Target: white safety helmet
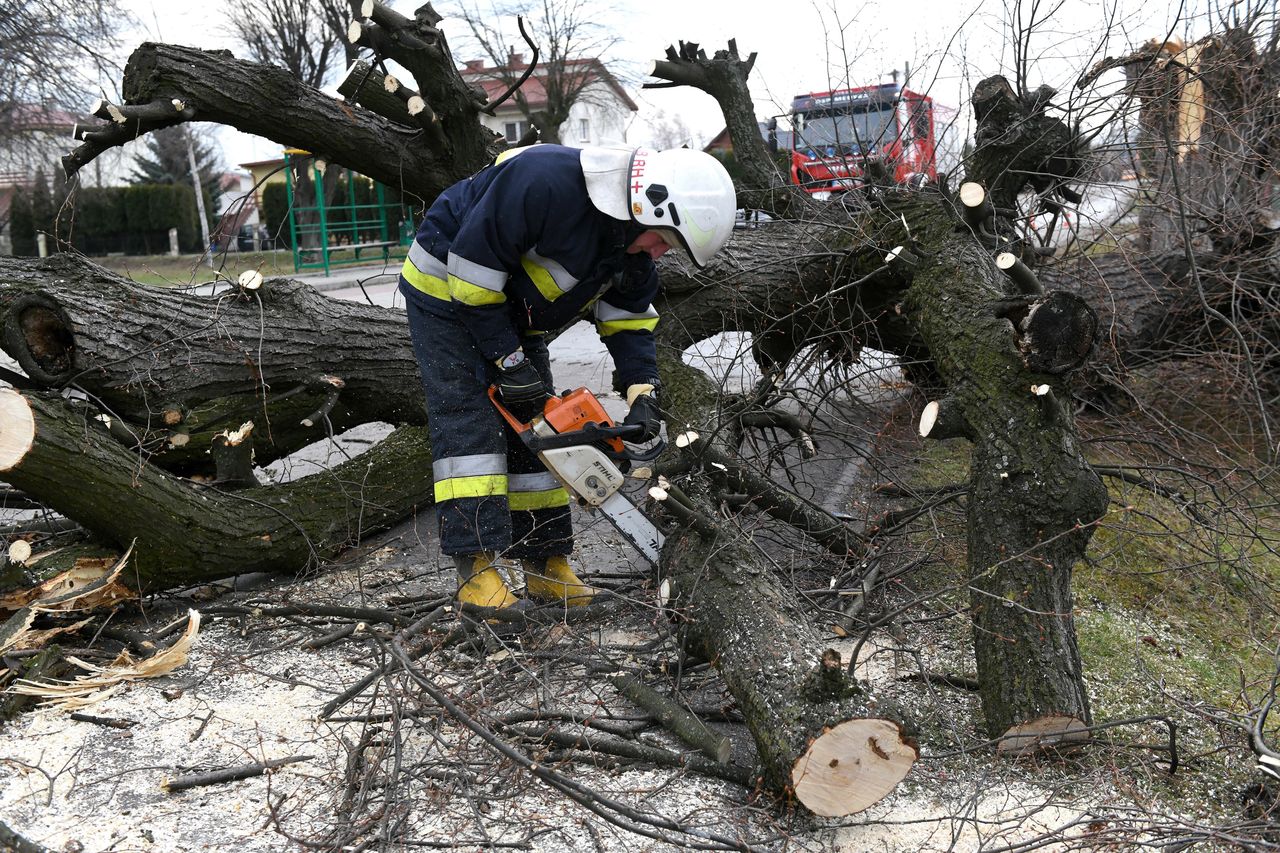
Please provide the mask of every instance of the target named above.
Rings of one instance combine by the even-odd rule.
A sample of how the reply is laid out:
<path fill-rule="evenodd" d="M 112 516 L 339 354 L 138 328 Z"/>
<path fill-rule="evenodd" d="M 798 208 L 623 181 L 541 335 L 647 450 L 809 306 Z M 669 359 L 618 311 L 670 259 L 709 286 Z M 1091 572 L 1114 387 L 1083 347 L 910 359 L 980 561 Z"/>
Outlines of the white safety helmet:
<path fill-rule="evenodd" d="M 735 218 L 736 200 L 732 180 L 721 163 L 711 155 L 691 149 L 660 151 L 641 148 L 630 150 L 625 173 L 620 169 L 622 152 L 616 149 L 583 149 L 582 161 L 589 194 L 595 206 L 609 215 L 660 231 L 664 236 L 673 235 L 676 242 L 699 267 L 705 266 L 727 241 L 732 232 Z M 619 183 L 625 174 L 626 184 Z"/>

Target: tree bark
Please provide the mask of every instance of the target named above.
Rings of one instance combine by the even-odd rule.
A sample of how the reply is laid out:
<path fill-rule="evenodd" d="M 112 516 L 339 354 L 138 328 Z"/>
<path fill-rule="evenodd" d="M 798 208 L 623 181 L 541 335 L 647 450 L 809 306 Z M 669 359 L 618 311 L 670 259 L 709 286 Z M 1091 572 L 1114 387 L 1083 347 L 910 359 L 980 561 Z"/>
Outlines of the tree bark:
<path fill-rule="evenodd" d="M 662 573 L 670 580 L 673 610 L 683 624 L 689 644 L 715 666 L 734 697 L 756 743 L 763 779 L 770 787 L 791 793 L 814 814 L 838 817 L 864 810 L 891 792 L 919 756 L 910 727 L 890 705 L 872 703 L 848 673 L 838 653 L 827 648 L 798 602 L 760 557 L 751 542 L 724 524 L 706 536 L 689 527 L 668 538 L 661 557 Z M 670 412 L 669 423 L 712 430 L 719 421 L 717 389 L 706 376 L 674 360 L 663 359 L 664 405 Z M 687 490 L 705 518 L 715 516 L 714 504 L 701 497 L 696 477 Z M 699 453 L 696 443 L 688 453 Z"/>
<path fill-rule="evenodd" d="M 282 485 L 226 491 L 181 480 L 151 466 L 141 465 L 137 456 L 114 441 L 86 407 L 76 407 L 54 394 L 0 390 L 0 477 L 123 549 L 134 543 L 134 560 L 125 573 L 125 582 L 144 590 L 176 586 L 254 572 L 298 572 L 359 542 L 362 537 L 398 521 L 431 502 L 430 451 L 424 427 L 403 427 L 362 455 L 332 469 Z"/>
<path fill-rule="evenodd" d="M 215 122 L 270 139 L 284 146 L 302 148 L 333 163 L 341 164 L 426 202 L 452 184 L 472 174 L 489 158 L 492 139 L 474 119 L 476 106 L 464 107 L 458 121 L 444 122 L 452 134 L 439 150 L 420 144 L 419 131 L 391 121 L 375 113 L 331 97 L 300 82 L 285 69 L 236 59 L 228 51 L 212 51 L 146 42 L 133 52 L 124 71 L 123 90 L 126 106 L 179 101 L 191 112 L 191 120 Z M 86 142 L 62 160 L 69 176 L 102 152 L 132 139 L 138 134 L 91 136 Z M 440 75 L 458 76 L 451 63 L 440 63 Z"/>
<path fill-rule="evenodd" d="M 403 312 L 326 298 L 303 283 L 273 278 L 251 293 L 231 289 L 212 297 L 133 283 L 76 256 L 58 255 L 36 262 L 0 258 L 0 344 L 38 386 L 52 388 L 74 386 L 92 395 L 108 412 L 127 423 L 126 434 L 156 462 L 187 473 L 208 466 L 207 452 L 215 434 L 253 420 L 258 464 L 266 464 L 328 434 L 329 427 L 339 430 L 366 421 L 425 424 L 425 404 Z M 338 402 L 324 419 L 302 424 L 336 393 Z"/>
<path fill-rule="evenodd" d="M 863 341 L 907 357 L 925 356 L 946 388 L 953 430 L 973 437 L 968 510 L 970 587 L 972 591 L 975 645 L 988 731 L 1017 748 L 1031 745 L 1024 732 L 1046 740 L 1070 736 L 1090 720 L 1072 617 L 1070 576 L 1108 502 L 1105 489 L 1082 455 L 1070 410 L 1056 402 L 1070 397 L 1063 375 L 1047 372 L 1008 317 L 1009 299 L 1025 299 L 1020 286 L 996 266 L 992 253 L 1011 229 L 1003 217 L 1021 191 L 1031 186 L 1045 198 L 1074 196 L 1067 184 L 1079 170 L 1078 141 L 1064 123 L 1044 115 L 1052 90 L 1016 94 L 1003 78 L 992 77 L 977 85 L 973 101 L 981 144 L 968 168 L 992 203 L 977 218 L 942 187 L 920 192 L 872 190 L 849 224 L 838 222 L 849 205 L 830 206 L 823 222 L 806 222 L 807 234 L 761 275 L 775 286 L 751 288 L 730 273 L 720 294 L 720 329 L 745 324 L 769 346 L 762 364 L 812 342 L 802 324 L 811 319 L 855 353 Z M 685 51 L 676 69 L 659 70 L 665 78 L 704 87 L 714 67 L 731 63 L 729 53 L 711 59 Z M 675 294 L 670 308 L 682 318 L 712 315 L 698 291 Z M 729 127 L 746 157 L 759 148 L 755 129 Z M 731 252 L 721 265 L 760 269 L 751 259 L 744 265 Z M 1066 348 L 1087 354 L 1094 342 L 1086 336 Z M 740 301 L 733 312 L 724 312 L 724 297 Z M 844 321 L 827 326 L 830 315 L 843 315 Z M 1085 335 L 1093 330 L 1087 322 L 1075 326 Z M 745 74 L 731 88 L 746 90 Z"/>

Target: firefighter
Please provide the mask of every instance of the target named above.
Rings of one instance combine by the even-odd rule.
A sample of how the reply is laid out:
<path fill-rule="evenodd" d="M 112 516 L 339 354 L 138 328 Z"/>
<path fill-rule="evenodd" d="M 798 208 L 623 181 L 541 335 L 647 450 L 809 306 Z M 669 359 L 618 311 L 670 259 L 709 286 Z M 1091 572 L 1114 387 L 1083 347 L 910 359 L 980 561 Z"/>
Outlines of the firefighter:
<path fill-rule="evenodd" d="M 398 281 L 407 303 L 410 333 L 426 392 L 441 550 L 458 564 L 460 602 L 502 608 L 518 602 L 495 566 L 499 555 L 521 560 L 529 597 L 584 606 L 596 592 L 572 570 L 567 558 L 574 548 L 568 494 L 505 423 L 486 395 L 495 384 L 506 408 L 523 423 L 539 413 L 553 388 L 545 334 L 589 313 L 615 364 L 615 382 L 630 407 L 624 423 L 644 426 L 642 442 L 656 437 L 661 426 L 654 333 L 658 317 L 651 304 L 659 288 L 654 260 L 673 246 L 681 248 L 697 266 L 704 266 L 731 235 L 736 206 L 731 178 L 716 159 L 702 152 L 685 149 L 657 152 L 642 148 L 573 148 L 547 144 L 509 150 L 488 167 L 442 192 L 427 212 Z"/>

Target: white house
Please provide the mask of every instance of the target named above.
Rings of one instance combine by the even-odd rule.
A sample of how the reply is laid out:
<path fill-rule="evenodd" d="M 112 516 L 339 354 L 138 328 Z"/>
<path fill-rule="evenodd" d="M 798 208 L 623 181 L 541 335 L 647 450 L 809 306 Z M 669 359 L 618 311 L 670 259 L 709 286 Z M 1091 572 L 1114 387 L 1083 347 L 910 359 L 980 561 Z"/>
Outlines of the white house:
<path fill-rule="evenodd" d="M 611 72 L 597 58 L 566 60 L 564 74 L 583 83 L 581 93 L 571 107 L 569 119 L 560 126 L 561 143 L 575 147 L 625 142 L 627 125 L 638 108 Z M 485 60 L 468 60 L 460 73 L 466 82 L 482 87 L 491 102 L 499 98 L 509 88 L 504 79 L 517 79 L 528 67 L 521 54 L 512 53 L 507 66 L 487 66 Z M 491 117 L 482 113 L 480 117 L 483 125 L 502 135 L 510 142 L 516 142 L 529 128 L 529 123 L 512 97 L 504 102 Z M 546 105 L 546 67 L 540 63 L 520 88 L 531 109 L 536 111 Z"/>
<path fill-rule="evenodd" d="M 77 125 L 97 126 L 101 122 L 91 117 L 80 117 L 65 111 L 33 105 L 16 105 L 7 138 L 0 146 L 0 254 L 11 254 L 8 211 L 15 191 L 29 189 L 38 169 L 42 169 L 50 186 L 62 176 L 61 158 L 82 144 L 72 136 Z M 113 186 L 125 183 L 134 166 L 136 152 L 141 151 L 141 140 L 106 150 L 78 172 L 80 186 L 93 187 Z"/>

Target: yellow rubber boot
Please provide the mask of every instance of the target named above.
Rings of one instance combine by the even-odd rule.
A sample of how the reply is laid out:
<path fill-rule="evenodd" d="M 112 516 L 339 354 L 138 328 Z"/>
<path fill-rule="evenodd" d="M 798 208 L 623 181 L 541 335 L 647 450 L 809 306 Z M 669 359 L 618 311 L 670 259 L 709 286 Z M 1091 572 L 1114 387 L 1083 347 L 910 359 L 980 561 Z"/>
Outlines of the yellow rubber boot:
<path fill-rule="evenodd" d="M 525 574 L 527 592 L 531 597 L 545 601 L 561 601 L 571 607 L 589 605 L 597 591 L 582 581 L 570 567 L 566 556 L 552 556 L 543 561 L 521 561 Z"/>
<path fill-rule="evenodd" d="M 484 552 L 467 557 L 456 557 L 459 571 L 459 588 L 457 596 L 459 603 L 492 608 L 507 608 L 516 605 L 519 600 L 511 591 L 499 573 L 495 565 L 495 559 L 492 553 Z"/>

